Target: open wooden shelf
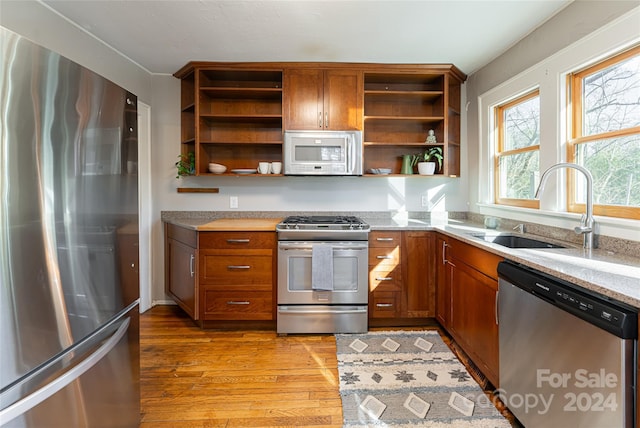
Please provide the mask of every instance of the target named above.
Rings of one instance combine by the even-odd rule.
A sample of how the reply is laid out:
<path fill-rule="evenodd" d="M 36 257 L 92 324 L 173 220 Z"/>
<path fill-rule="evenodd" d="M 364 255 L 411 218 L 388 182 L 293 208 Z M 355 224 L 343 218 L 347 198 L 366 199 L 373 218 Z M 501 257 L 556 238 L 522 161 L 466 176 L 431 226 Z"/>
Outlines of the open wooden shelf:
<path fill-rule="evenodd" d="M 363 131 L 364 149 L 364 170 L 385 167 L 393 168 L 391 176 L 400 175 L 402 154 L 415 154 L 430 146 L 425 143 L 429 130 L 434 130 L 437 143 L 443 150 L 444 166 L 435 176 L 459 176 L 460 169 L 461 84 L 467 77 L 454 66 L 442 64 L 291 63 L 285 62 L 253 63 L 191 62 L 174 74 L 181 80 L 181 153 L 195 152 L 196 175 L 210 176 L 207 165 L 211 162 L 223 164 L 229 170 L 239 168 L 255 168 L 260 161 L 281 161 L 284 129 L 315 129 L 319 126 L 329 129 L 359 129 Z"/>

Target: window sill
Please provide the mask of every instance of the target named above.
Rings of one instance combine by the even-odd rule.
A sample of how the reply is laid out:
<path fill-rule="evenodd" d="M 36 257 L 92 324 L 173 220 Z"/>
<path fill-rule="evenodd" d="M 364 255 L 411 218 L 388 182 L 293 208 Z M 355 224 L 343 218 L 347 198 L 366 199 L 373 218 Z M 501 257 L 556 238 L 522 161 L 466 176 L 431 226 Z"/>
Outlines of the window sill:
<path fill-rule="evenodd" d="M 579 224 L 581 218 L 581 214 L 554 211 L 550 211 L 526 208 L 492 204 L 479 203 L 476 205 L 478 214 L 507 218 L 518 221 L 528 222 L 567 229 L 572 229 Z M 609 217 L 595 216 L 595 220 L 598 234 L 627 240 L 640 241 L 640 220 L 624 219 Z"/>

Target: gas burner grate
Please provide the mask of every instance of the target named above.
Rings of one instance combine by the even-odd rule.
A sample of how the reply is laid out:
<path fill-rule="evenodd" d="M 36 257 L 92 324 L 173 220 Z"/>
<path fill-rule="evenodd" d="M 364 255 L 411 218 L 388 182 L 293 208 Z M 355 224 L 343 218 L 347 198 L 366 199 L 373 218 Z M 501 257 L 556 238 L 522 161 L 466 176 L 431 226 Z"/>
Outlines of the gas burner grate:
<path fill-rule="evenodd" d="M 291 216 L 284 219 L 283 223 L 288 224 L 334 224 L 338 225 L 343 224 L 349 225 L 354 224 L 360 224 L 365 223 L 357 217 L 353 216 Z"/>

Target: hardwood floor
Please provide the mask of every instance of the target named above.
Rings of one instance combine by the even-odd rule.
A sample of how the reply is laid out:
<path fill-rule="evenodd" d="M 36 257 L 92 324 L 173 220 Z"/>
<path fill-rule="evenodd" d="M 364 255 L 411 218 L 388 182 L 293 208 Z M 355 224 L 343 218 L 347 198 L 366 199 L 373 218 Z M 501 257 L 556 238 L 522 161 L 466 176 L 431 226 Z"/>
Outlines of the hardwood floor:
<path fill-rule="evenodd" d="M 141 428 L 166 427 L 194 428 L 199 427 L 342 427 L 342 418 L 335 341 L 333 335 L 301 335 L 279 336 L 273 331 L 216 331 L 199 329 L 178 306 L 156 306 L 140 316 L 141 412 Z M 515 427 L 520 426 L 506 409 L 498 403 L 501 411 Z M 445 343 L 451 345 L 446 335 Z"/>
<path fill-rule="evenodd" d="M 338 378 L 335 342 L 333 335 L 278 336 L 274 331 L 241 331 L 225 332 L 201 330 L 176 306 L 158 306 L 141 315 L 140 341 L 141 359 L 141 396 L 142 428 L 161 427 L 246 427 L 289 426 L 342 427 L 341 401 L 338 390 Z"/>

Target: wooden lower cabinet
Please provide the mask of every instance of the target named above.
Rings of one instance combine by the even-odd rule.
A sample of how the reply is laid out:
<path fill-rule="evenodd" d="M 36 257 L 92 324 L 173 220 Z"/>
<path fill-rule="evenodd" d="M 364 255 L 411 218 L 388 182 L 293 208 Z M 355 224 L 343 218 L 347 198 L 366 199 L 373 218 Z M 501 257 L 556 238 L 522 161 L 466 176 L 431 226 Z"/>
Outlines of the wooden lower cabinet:
<path fill-rule="evenodd" d="M 402 316 L 409 318 L 421 318 L 434 317 L 436 304 L 435 297 L 436 284 L 435 259 L 435 232 L 403 231 L 405 266 L 405 304 Z"/>
<path fill-rule="evenodd" d="M 199 232 L 168 224 L 166 246 L 166 291 L 186 313 L 203 327 L 212 328 L 236 325 L 231 323 L 244 322 L 275 322 L 275 287 L 276 267 L 275 262 L 276 240 L 275 232 L 252 231 L 226 232 Z M 177 235 L 190 237 L 188 244 L 176 239 Z"/>
<path fill-rule="evenodd" d="M 411 320 L 423 319 L 435 316 L 435 233 L 418 231 L 372 231 L 369 238 L 369 320 L 385 319 L 388 325 L 412 324 Z M 375 322 L 374 325 L 384 325 L 384 322 Z"/>
<path fill-rule="evenodd" d="M 443 327 L 448 330 L 450 329 L 451 303 L 451 265 L 447 260 L 447 238 L 440 234 L 437 234 L 436 239 L 436 301 L 436 318 Z"/>
<path fill-rule="evenodd" d="M 491 382 L 494 386 L 499 387 L 499 333 L 497 321 L 497 297 L 498 289 L 497 264 L 503 259 L 493 254 L 451 238 L 441 238 L 440 243 L 442 247 L 439 251 L 442 256 L 439 271 L 442 275 L 439 279 L 438 286 L 444 288 L 438 290 L 439 302 L 438 319 L 445 320 L 444 326 L 476 365 Z"/>
<path fill-rule="evenodd" d="M 274 293 L 276 237 L 275 232 L 199 232 L 199 280 L 202 316 L 202 321 L 275 321 L 275 302 Z"/>
<path fill-rule="evenodd" d="M 496 385 L 498 380 L 498 366 L 499 362 L 498 349 L 498 326 L 496 322 L 496 307 L 497 281 L 488 277 L 462 262 L 452 258 L 451 281 L 452 279 L 451 296 L 452 302 L 450 327 L 453 335 L 462 347 L 488 378 Z"/>
<path fill-rule="evenodd" d="M 403 289 L 403 278 L 401 253 L 402 241 L 402 231 L 372 231 L 369 236 L 369 319 L 393 319 L 401 317 Z"/>
<path fill-rule="evenodd" d="M 194 320 L 199 319 L 198 292 L 196 280 L 197 260 L 197 231 L 191 230 L 170 224 L 165 224 L 165 292 L 172 297 L 177 304 Z"/>

